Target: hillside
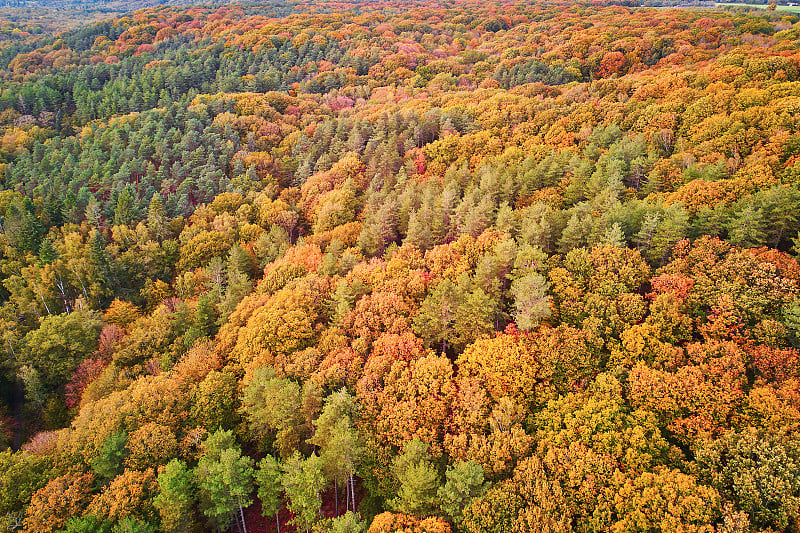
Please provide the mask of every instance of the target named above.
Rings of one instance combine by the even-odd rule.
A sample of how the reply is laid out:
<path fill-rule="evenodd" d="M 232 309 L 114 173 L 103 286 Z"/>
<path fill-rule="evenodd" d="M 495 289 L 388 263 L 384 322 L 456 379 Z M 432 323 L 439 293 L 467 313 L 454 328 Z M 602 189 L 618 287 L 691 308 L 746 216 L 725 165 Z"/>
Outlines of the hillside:
<path fill-rule="evenodd" d="M 394 0 L 255 3 L 149 7 L 71 29 L 0 15 L 0 451 L 0 516 L 9 530 L 30 532 L 263 531 L 466 533 L 513 532 L 795 532 L 800 530 L 800 109 L 800 16 L 780 11 L 657 9 L 593 3 L 561 3 Z"/>

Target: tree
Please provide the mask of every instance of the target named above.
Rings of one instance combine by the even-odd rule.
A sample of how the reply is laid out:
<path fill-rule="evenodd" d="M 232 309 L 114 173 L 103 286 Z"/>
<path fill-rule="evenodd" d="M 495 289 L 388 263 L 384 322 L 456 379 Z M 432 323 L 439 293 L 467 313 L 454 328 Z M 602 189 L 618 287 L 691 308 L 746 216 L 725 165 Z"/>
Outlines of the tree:
<path fill-rule="evenodd" d="M 458 286 L 449 280 L 445 279 L 438 284 L 429 294 L 423 303 L 419 313 L 414 320 L 414 332 L 429 343 L 441 342 L 441 351 L 445 352 L 449 343 L 453 341 L 455 335 L 453 327 L 457 311 L 463 300 L 463 295 Z"/>
<path fill-rule="evenodd" d="M 551 299 L 547 294 L 549 285 L 544 277 L 536 272 L 532 272 L 514 280 L 511 287 L 511 292 L 514 297 L 515 314 L 514 318 L 517 325 L 522 331 L 529 331 L 535 327 L 541 319 L 548 317 L 551 312 L 550 307 Z"/>
<path fill-rule="evenodd" d="M 351 502 L 355 513 L 355 490 L 353 477 L 363 454 L 363 448 L 357 430 L 353 427 L 357 409 L 356 401 L 343 389 L 330 395 L 326 399 L 322 412 L 315 422 L 315 432 L 313 438 L 308 441 L 320 447 L 323 469 L 328 479 L 333 479 L 335 486 L 336 510 L 338 516 L 338 486 L 345 483 L 347 507 Z"/>
<path fill-rule="evenodd" d="M 251 495 L 253 491 L 253 460 L 246 456 L 242 456 L 241 450 L 235 443 L 232 433 L 219 430 L 207 438 L 204 444 L 205 452 L 194 471 L 204 514 L 221 525 L 227 525 L 232 520 L 241 524 L 245 532 L 247 531 L 243 509 L 252 503 Z"/>
<path fill-rule="evenodd" d="M 130 225 L 136 216 L 136 209 L 134 193 L 130 186 L 126 186 L 120 194 L 118 198 L 114 212 L 114 225 Z"/>
<path fill-rule="evenodd" d="M 174 432 L 170 427 L 153 422 L 146 422 L 129 435 L 127 446 L 129 454 L 125 461 L 127 468 L 142 469 L 160 466 L 165 464 L 178 454 L 178 443 Z"/>
<path fill-rule="evenodd" d="M 730 242 L 736 246 L 747 247 L 759 246 L 765 242 L 765 220 L 761 209 L 755 209 L 751 206 L 747 206 L 740 212 L 735 214 L 730 220 L 728 224 L 728 233 Z"/>
<path fill-rule="evenodd" d="M 406 443 L 402 454 L 393 460 L 393 472 L 400 485 L 397 497 L 390 501 L 389 505 L 398 512 L 424 517 L 434 513 L 438 503 L 439 475 L 428 453 L 428 445 L 417 438 Z"/>
<path fill-rule="evenodd" d="M 63 533 L 111 533 L 112 524 L 92 514 L 87 514 L 81 517 L 73 517 L 66 521 Z"/>
<path fill-rule="evenodd" d="M 695 478 L 679 471 L 657 466 L 650 472 L 645 472 L 633 480 L 627 480 L 618 490 L 615 500 L 617 519 L 612 531 L 623 533 L 632 533 L 644 531 L 660 532 L 683 531 L 689 533 L 711 533 L 716 531 L 711 524 L 717 521 L 720 515 L 720 497 L 715 489 L 698 483 Z"/>
<path fill-rule="evenodd" d="M 359 515 L 351 511 L 347 511 L 344 515 L 334 518 L 331 524 L 330 533 L 364 533 L 368 524 L 361 520 Z"/>
<path fill-rule="evenodd" d="M 194 393 L 191 405 L 191 414 L 196 422 L 210 432 L 220 428 L 227 429 L 233 428 L 240 419 L 237 412 L 238 401 L 237 378 L 233 372 L 211 370 L 198 385 Z"/>
<path fill-rule="evenodd" d="M 483 469 L 479 464 L 471 461 L 459 462 L 452 466 L 448 466 L 445 476 L 446 481 L 438 490 L 437 494 L 440 501 L 441 509 L 450 516 L 458 526 L 463 522 L 463 511 L 469 504 L 472 499 L 483 495 L 490 488 L 490 483 L 485 483 Z"/>
<path fill-rule="evenodd" d="M 325 480 L 320 459 L 316 454 L 304 460 L 297 451 L 283 463 L 283 475 L 282 480 L 284 491 L 288 499 L 288 508 L 295 515 L 291 522 L 298 527 L 308 532 L 317 520 L 322 502 L 320 493 L 325 485 Z"/>
<path fill-rule="evenodd" d="M 39 371 L 46 386 L 54 388 L 64 384 L 79 363 L 97 349 L 97 342 L 102 324 L 92 313 L 81 311 L 68 314 L 50 316 L 43 319 L 39 328 L 28 333 L 24 339 L 28 350 L 22 357 L 23 362 L 30 364 Z"/>
<path fill-rule="evenodd" d="M 148 208 L 147 219 L 148 228 L 156 239 L 164 239 L 167 235 L 167 216 L 165 207 L 162 199 L 161 194 L 157 193 L 153 195 Z"/>
<path fill-rule="evenodd" d="M 122 469 L 123 463 L 128 454 L 127 445 L 128 435 L 123 431 L 109 436 L 99 451 L 99 454 L 92 460 L 91 465 L 92 469 L 102 478 L 108 480 L 112 479 L 118 475 Z"/>
<path fill-rule="evenodd" d="M 283 457 L 287 457 L 302 446 L 311 433 L 311 421 L 319 410 L 315 409 L 308 411 L 302 407 L 321 403 L 321 399 L 316 397 L 318 393 L 311 382 L 307 382 L 302 389 L 298 383 L 283 377 L 277 377 L 274 369 L 270 367 L 261 367 L 255 371 L 254 376 L 245 388 L 242 404 L 242 409 L 246 415 L 251 428 L 260 437 L 275 432 L 275 445 Z"/>
<path fill-rule="evenodd" d="M 0 452 L 0 517 L 11 517 L 20 520 L 24 514 L 24 509 L 31 501 L 32 495 L 47 484 L 53 475 L 53 458 L 47 455 L 40 455 L 22 451 L 14 453 L 10 449 Z"/>
<path fill-rule="evenodd" d="M 281 509 L 283 488 L 282 481 L 282 468 L 280 462 L 271 455 L 266 455 L 258 464 L 258 469 L 255 474 L 255 481 L 257 488 L 257 495 L 261 503 L 262 513 L 265 516 L 274 514 L 278 532 L 280 532 L 280 522 L 278 514 Z"/>
<path fill-rule="evenodd" d="M 89 513 L 113 523 L 128 518 L 134 518 L 150 522 L 156 519 L 156 511 L 153 505 L 153 500 L 157 491 L 156 475 L 152 467 L 143 471 L 127 470 L 109 482 L 101 493 L 94 497 L 88 508 Z"/>
<path fill-rule="evenodd" d="M 495 304 L 492 299 L 479 287 L 471 287 L 472 282 L 464 277 L 457 285 L 448 279 L 442 280 L 428 295 L 423 302 L 420 311 L 414 319 L 414 332 L 432 345 L 441 342 L 441 350 L 444 354 L 449 347 L 459 351 L 479 337 L 494 331 L 493 321 Z"/>
<path fill-rule="evenodd" d="M 785 529 L 790 522 L 797 520 L 800 501 L 800 479 L 796 454 L 775 437 L 759 435 L 755 428 L 746 428 L 740 431 L 729 430 L 719 439 L 700 443 L 696 458 L 700 478 L 716 488 L 726 500 L 733 502 L 737 507 L 747 513 L 752 524 L 761 528 Z"/>
<path fill-rule="evenodd" d="M 159 488 L 159 492 L 154 501 L 154 505 L 160 514 L 163 531 L 177 533 L 190 531 L 193 524 L 193 512 L 195 500 L 194 495 L 194 481 L 191 473 L 183 462 L 178 459 L 172 459 L 159 473 L 157 479 Z"/>
<path fill-rule="evenodd" d="M 63 527 L 68 518 L 82 514 L 89 501 L 92 485 L 94 480 L 92 474 L 65 474 L 52 480 L 34 493 L 26 510 L 24 524 L 27 531 L 53 532 Z"/>

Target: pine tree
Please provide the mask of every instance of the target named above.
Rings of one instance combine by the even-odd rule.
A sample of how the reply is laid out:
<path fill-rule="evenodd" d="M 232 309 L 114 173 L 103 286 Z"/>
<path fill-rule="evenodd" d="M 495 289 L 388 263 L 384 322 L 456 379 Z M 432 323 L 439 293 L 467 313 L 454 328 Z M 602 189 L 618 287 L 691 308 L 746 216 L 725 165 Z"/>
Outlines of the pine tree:
<path fill-rule="evenodd" d="M 418 314 L 414 320 L 414 332 L 430 344 L 440 342 L 442 352 L 446 351 L 448 346 L 454 339 L 455 335 L 453 328 L 458 310 L 464 299 L 462 289 L 447 278 L 438 284 L 426 297 Z"/>
<path fill-rule="evenodd" d="M 123 432 L 119 432 L 109 436 L 101 448 L 97 457 L 92 460 L 91 467 L 98 475 L 107 480 L 114 478 L 120 473 L 124 459 L 127 457 L 128 452 L 127 447 L 127 433 Z"/>
<path fill-rule="evenodd" d="M 730 242 L 736 246 L 747 247 L 760 246 L 765 240 L 765 222 L 761 208 L 756 210 L 753 206 L 749 205 L 733 216 L 728 224 L 728 234 Z"/>
<path fill-rule="evenodd" d="M 118 198 L 114 213 L 114 225 L 129 225 L 136 218 L 136 208 L 134 195 L 132 187 L 128 186 L 123 189 Z"/>
<path fill-rule="evenodd" d="M 161 239 L 165 238 L 167 233 L 167 215 L 163 200 L 160 194 L 157 193 L 153 195 L 148 208 L 147 226 L 150 231 L 156 238 Z"/>
<path fill-rule="evenodd" d="M 549 285 L 544 277 L 536 272 L 531 272 L 516 279 L 512 282 L 511 291 L 514 298 L 514 318 L 518 328 L 524 331 L 530 331 L 544 318 L 550 315 L 550 307 L 551 299 L 547 293 Z"/>

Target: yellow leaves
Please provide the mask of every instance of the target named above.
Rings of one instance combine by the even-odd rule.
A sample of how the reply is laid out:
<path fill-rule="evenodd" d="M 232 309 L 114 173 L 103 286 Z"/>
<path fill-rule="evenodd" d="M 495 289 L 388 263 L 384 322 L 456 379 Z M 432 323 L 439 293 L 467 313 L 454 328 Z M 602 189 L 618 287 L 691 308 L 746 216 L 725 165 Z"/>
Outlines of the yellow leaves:
<path fill-rule="evenodd" d="M 178 454 L 178 443 L 174 433 L 170 428 L 154 422 L 147 422 L 129 435 L 127 445 L 129 455 L 125 461 L 125 467 L 139 470 L 165 464 Z"/>
<path fill-rule="evenodd" d="M 113 324 L 125 330 L 140 317 L 140 311 L 136 306 L 128 302 L 115 299 L 109 306 L 103 316 L 103 320 L 109 324 Z"/>
<path fill-rule="evenodd" d="M 271 364 L 275 353 L 288 354 L 312 346 L 318 335 L 318 322 L 323 319 L 323 298 L 327 296 L 329 288 L 324 280 L 310 281 L 304 280 L 288 288 L 281 289 L 265 301 L 261 307 L 255 308 L 244 326 L 240 328 L 236 334 L 236 341 L 231 355 L 243 365 L 247 365 L 258 357 L 264 364 Z"/>
<path fill-rule="evenodd" d="M 740 416 L 743 424 L 761 428 L 769 435 L 793 435 L 800 431 L 800 382 L 796 379 L 790 379 L 778 385 L 763 385 L 757 386 L 750 390 Z"/>
<path fill-rule="evenodd" d="M 712 533 L 716 530 L 711 524 L 720 517 L 721 497 L 714 488 L 698 484 L 694 477 L 684 474 L 677 470 L 660 467 L 651 472 L 646 472 L 634 479 L 628 479 L 620 486 L 616 487 L 612 497 L 618 520 L 610 530 L 614 533 L 653 531 L 683 533 Z"/>
<path fill-rule="evenodd" d="M 521 405 L 530 405 L 538 392 L 538 385 L 542 377 L 542 367 L 540 359 L 533 352 L 529 344 L 517 335 L 498 335 L 494 338 L 480 339 L 466 349 L 457 362 L 460 376 L 474 376 L 483 383 L 490 397 L 496 402 L 505 397 L 510 397 Z"/>
<path fill-rule="evenodd" d="M 225 192 L 216 196 L 209 207 L 218 214 L 225 213 L 234 214 L 240 206 L 244 203 L 244 199 L 240 193 L 231 193 Z"/>
<path fill-rule="evenodd" d="M 586 327 L 604 339 L 619 335 L 626 326 L 640 321 L 645 315 L 646 305 L 642 296 L 637 292 L 650 274 L 650 269 L 638 251 L 607 245 L 594 248 L 590 251 L 575 249 L 567 254 L 563 268 L 553 268 L 549 273 L 552 289 L 560 319 L 570 325 Z"/>
<path fill-rule="evenodd" d="M 413 516 L 397 513 L 384 512 L 375 517 L 367 532 L 368 533 L 451 533 L 451 526 L 440 517 L 418 518 Z"/>
<path fill-rule="evenodd" d="M 217 231 L 202 231 L 181 246 L 179 265 L 180 270 L 187 270 L 201 266 L 216 256 L 224 256 L 228 251 L 234 242 L 233 237 Z"/>
<path fill-rule="evenodd" d="M 263 194 L 258 194 L 254 202 L 258 215 L 258 219 L 260 224 L 265 227 L 277 223 L 282 212 L 290 211 L 290 205 L 281 199 L 273 200 Z"/>
<path fill-rule="evenodd" d="M 314 211 L 312 216 L 314 232 L 318 234 L 353 221 L 356 215 L 356 208 L 358 204 L 355 190 L 345 184 L 342 188 L 333 190 L 319 196 L 319 207 Z"/>

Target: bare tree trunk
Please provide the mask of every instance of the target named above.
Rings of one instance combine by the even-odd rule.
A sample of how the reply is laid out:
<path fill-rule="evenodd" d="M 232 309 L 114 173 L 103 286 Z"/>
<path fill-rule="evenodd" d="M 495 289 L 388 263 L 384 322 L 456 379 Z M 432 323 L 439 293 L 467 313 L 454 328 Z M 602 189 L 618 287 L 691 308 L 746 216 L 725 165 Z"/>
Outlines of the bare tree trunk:
<path fill-rule="evenodd" d="M 354 489 L 354 484 L 353 475 L 351 472 L 350 477 L 350 494 L 352 505 L 352 510 L 355 514 L 356 510 L 356 505 Z"/>
<path fill-rule="evenodd" d="M 246 523 L 241 504 L 239 504 L 239 509 L 241 517 L 242 524 L 243 530 L 244 533 L 247 533 Z"/>
<path fill-rule="evenodd" d="M 334 483 L 335 503 L 335 510 L 337 518 L 339 516 L 338 499 L 338 485 L 336 480 L 334 478 Z"/>
<path fill-rule="evenodd" d="M 279 512 L 276 512 L 276 516 L 275 514 L 276 519 L 277 529 L 277 533 L 280 533 L 280 525 L 279 516 Z"/>
<path fill-rule="evenodd" d="M 48 316 L 51 316 L 52 314 L 46 301 L 43 294 L 43 292 L 40 287 L 39 290 L 39 295 L 43 303 L 48 314 Z"/>

